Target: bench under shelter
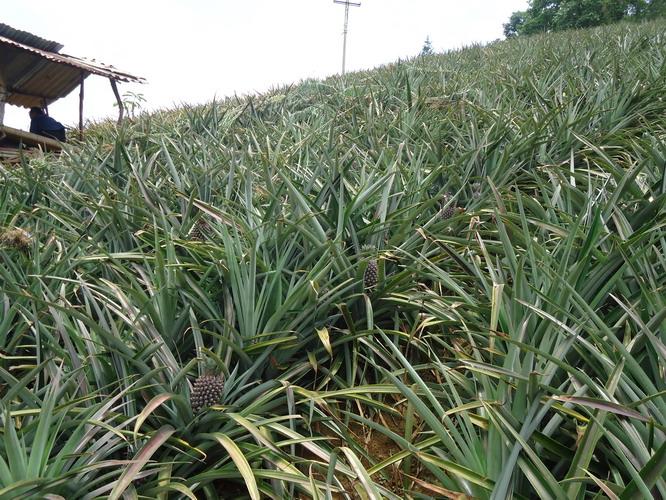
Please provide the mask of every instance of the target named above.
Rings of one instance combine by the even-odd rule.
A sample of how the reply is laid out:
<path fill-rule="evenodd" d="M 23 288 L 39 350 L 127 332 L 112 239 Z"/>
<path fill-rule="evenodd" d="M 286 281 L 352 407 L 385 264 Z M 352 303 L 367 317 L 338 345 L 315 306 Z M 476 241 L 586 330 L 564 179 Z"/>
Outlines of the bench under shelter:
<path fill-rule="evenodd" d="M 84 82 L 89 75 L 97 75 L 108 79 L 118 104 L 118 124 L 123 120 L 124 109 L 118 89 L 118 82 L 145 83 L 144 79 L 118 70 L 111 66 L 61 53 L 63 45 L 0 23 L 0 159 L 15 156 L 18 150 L 24 148 L 38 148 L 44 151 L 60 151 L 63 146 L 60 141 L 4 125 L 5 104 L 27 108 L 40 107 L 47 111 L 50 104 L 79 88 L 79 134 L 83 133 Z"/>

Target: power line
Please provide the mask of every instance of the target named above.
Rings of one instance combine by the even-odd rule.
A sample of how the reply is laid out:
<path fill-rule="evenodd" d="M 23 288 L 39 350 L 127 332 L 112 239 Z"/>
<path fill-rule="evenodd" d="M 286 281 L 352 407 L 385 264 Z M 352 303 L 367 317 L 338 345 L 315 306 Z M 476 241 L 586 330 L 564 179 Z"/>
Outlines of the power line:
<path fill-rule="evenodd" d="M 347 36 L 348 30 L 349 8 L 351 6 L 360 7 L 362 3 L 358 2 L 351 2 L 348 0 L 334 0 L 334 3 L 339 4 L 345 5 L 345 16 L 344 20 L 343 41 L 342 71 L 342 75 L 346 74 L 345 73 L 346 59 L 346 54 Z"/>

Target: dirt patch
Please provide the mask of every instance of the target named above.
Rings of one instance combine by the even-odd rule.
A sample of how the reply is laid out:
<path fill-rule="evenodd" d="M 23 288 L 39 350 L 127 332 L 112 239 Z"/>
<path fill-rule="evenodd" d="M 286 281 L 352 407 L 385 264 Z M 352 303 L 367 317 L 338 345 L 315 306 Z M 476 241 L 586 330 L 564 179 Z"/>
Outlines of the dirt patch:
<path fill-rule="evenodd" d="M 365 425 L 353 419 L 346 428 L 344 423 L 336 420 L 340 428 L 345 428 L 350 439 L 341 436 L 324 423 L 316 422 L 313 426 L 314 435 L 325 436 L 331 448 L 346 446 L 354 448 L 349 441 L 353 440 L 362 450 L 356 452 L 364 467 L 368 469 L 404 451 L 392 438 L 374 429 L 369 425 Z M 408 456 L 393 464 L 388 465 L 371 476 L 375 482 L 400 497 L 405 498 L 405 492 L 418 492 L 432 497 L 434 491 L 427 486 L 436 481 L 430 472 L 422 466 L 418 459 Z M 404 438 L 406 423 L 403 416 L 405 408 L 403 404 L 395 407 L 402 415 L 387 415 L 376 412 L 373 416 L 367 418 Z M 358 499 L 362 497 L 355 492 L 356 481 L 352 480 L 341 474 L 336 475 L 345 489 L 345 494 L 334 494 L 332 498 L 339 499 L 347 498 Z M 302 447 L 300 456 L 307 460 L 321 461 L 321 459 Z M 325 481 L 325 475 L 320 473 L 314 473 L 315 480 Z M 418 424 L 412 431 L 412 435 L 418 434 L 419 429 Z"/>

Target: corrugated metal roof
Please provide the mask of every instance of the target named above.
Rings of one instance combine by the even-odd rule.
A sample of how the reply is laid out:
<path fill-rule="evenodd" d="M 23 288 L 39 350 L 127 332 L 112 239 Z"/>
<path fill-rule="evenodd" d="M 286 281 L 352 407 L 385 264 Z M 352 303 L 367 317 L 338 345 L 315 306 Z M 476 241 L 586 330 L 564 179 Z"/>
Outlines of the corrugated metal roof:
<path fill-rule="evenodd" d="M 64 54 L 56 53 L 43 50 L 19 43 L 0 35 L 0 44 L 8 46 L 12 46 L 16 48 L 56 63 L 68 65 L 85 71 L 92 74 L 95 74 L 119 81 L 130 82 L 142 82 L 143 78 L 139 77 L 117 70 L 113 66 L 87 60 Z"/>
<path fill-rule="evenodd" d="M 51 52 L 59 52 L 63 47 L 63 45 L 57 42 L 48 40 L 32 34 L 28 32 L 16 29 L 0 22 L 0 36 L 13 40 L 16 42 L 39 49 Z"/>
<path fill-rule="evenodd" d="M 116 81 L 144 83 L 144 79 L 118 70 L 111 66 L 37 48 L 0 35 L 0 82 L 8 93 L 4 101 L 11 104 L 27 107 L 47 105 L 67 95 L 78 86 L 82 79 L 91 74 L 102 76 Z M 26 33 L 35 38 L 30 40 L 37 45 L 43 42 L 53 43 Z"/>

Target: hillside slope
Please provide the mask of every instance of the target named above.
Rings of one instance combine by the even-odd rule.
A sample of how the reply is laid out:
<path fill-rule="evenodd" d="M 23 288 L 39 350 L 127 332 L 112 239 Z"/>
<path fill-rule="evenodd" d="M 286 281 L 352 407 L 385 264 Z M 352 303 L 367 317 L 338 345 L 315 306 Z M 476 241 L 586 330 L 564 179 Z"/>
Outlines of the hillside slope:
<path fill-rule="evenodd" d="M 39 498 L 49 494 L 69 498 L 119 498 L 123 493 L 144 498 L 517 498 L 666 497 L 666 216 L 666 22 L 658 22 L 513 40 L 409 61 L 325 81 L 308 81 L 262 95 L 145 115 L 117 130 L 107 123 L 90 129 L 87 140 L 58 157 L 27 159 L 18 167 L 0 169 L 0 395 L 3 429 L 0 444 L 0 498 Z"/>

